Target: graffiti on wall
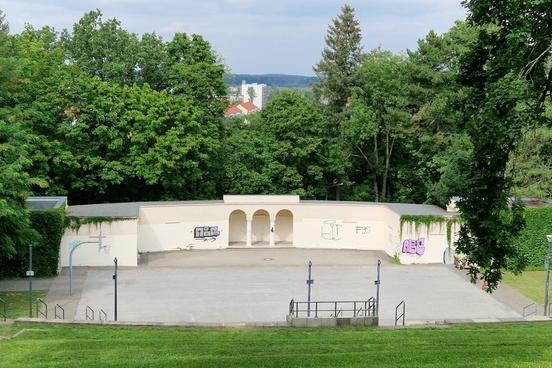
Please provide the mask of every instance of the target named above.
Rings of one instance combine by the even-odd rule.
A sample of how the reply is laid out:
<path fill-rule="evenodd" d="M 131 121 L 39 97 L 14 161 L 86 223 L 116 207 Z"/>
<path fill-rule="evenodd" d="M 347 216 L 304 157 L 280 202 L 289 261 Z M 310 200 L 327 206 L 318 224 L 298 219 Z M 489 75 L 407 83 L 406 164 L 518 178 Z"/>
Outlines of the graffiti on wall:
<path fill-rule="evenodd" d="M 371 227 L 367 225 L 359 223 L 355 221 L 345 221 L 341 223 L 336 220 L 326 220 L 322 222 L 321 229 L 321 238 L 326 240 L 330 240 L 334 241 L 342 239 L 343 234 L 348 233 L 346 234 L 352 233 L 350 234 L 358 236 L 369 235 L 371 232 Z"/>
<path fill-rule="evenodd" d="M 195 227 L 194 232 L 194 237 L 195 239 L 199 239 L 205 241 L 215 241 L 220 234 L 220 232 L 218 226 L 201 226 L 199 227 Z"/>
<path fill-rule="evenodd" d="M 341 229 L 343 225 L 339 224 L 338 224 L 336 220 L 327 220 L 323 222 L 321 229 L 321 235 L 322 239 L 329 240 L 340 240 L 341 238 Z"/>
<path fill-rule="evenodd" d="M 422 256 L 425 252 L 425 238 L 420 238 L 415 240 L 413 239 L 407 239 L 403 241 L 402 252 L 403 253 L 414 255 Z"/>
<path fill-rule="evenodd" d="M 359 225 L 355 227 L 355 233 L 358 235 L 366 235 L 370 234 L 371 230 L 370 226 L 365 226 Z"/>

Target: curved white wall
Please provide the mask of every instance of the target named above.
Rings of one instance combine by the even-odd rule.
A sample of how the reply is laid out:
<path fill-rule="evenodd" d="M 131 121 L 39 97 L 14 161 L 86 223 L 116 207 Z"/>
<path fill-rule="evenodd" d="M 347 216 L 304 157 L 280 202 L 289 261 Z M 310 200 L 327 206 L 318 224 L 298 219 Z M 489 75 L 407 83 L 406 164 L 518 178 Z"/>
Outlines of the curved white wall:
<path fill-rule="evenodd" d="M 157 204 L 140 206 L 138 220 L 119 221 L 103 225 L 111 248 L 107 251 L 98 252 L 97 246 L 84 245 L 75 252 L 74 265 L 98 266 L 111 265 L 114 257 L 118 257 L 121 265 L 135 266 L 138 252 L 152 252 L 181 249 L 223 249 L 232 246 L 292 246 L 302 248 L 317 248 L 383 250 L 391 256 L 398 255 L 403 263 L 442 263 L 444 252 L 448 245 L 445 226 L 427 229 L 423 226 L 418 229 L 405 227 L 401 233 L 400 216 L 385 205 L 341 202 L 299 202 L 296 196 L 235 196 L 226 203 Z M 69 243 L 74 239 L 84 240 L 99 232 L 95 225 L 85 225 L 78 232 L 67 230 L 62 240 L 61 255 L 61 266 L 68 266 Z M 423 237 L 423 254 L 418 246 Z M 405 240 L 412 242 L 405 247 Z"/>

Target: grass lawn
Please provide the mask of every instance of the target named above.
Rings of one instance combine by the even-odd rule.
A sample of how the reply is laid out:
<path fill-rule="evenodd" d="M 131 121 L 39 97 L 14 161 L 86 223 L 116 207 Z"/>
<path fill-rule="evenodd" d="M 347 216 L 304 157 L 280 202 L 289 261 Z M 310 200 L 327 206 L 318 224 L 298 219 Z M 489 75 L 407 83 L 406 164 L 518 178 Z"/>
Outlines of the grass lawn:
<path fill-rule="evenodd" d="M 517 290 L 540 305 L 544 304 L 545 272 L 546 271 L 526 271 L 518 276 L 509 273 L 504 274 L 503 283 Z M 550 288 L 549 294 L 552 302 L 552 288 Z"/>
<path fill-rule="evenodd" d="M 20 317 L 28 317 L 28 291 L 22 292 L 0 292 L 0 299 L 4 300 L 7 304 L 7 318 L 14 319 Z M 47 292 L 43 290 L 33 290 L 33 316 L 35 316 L 36 310 L 36 304 L 35 304 L 37 298 L 43 298 L 46 296 Z M 0 302 L 0 313 L 3 313 L 3 306 Z"/>
<path fill-rule="evenodd" d="M 434 328 L 384 329 L 291 329 L 287 328 L 261 329 L 238 329 L 156 328 L 60 325 L 17 323 L 9 328 L 13 331 L 24 328 L 37 330 L 25 332 L 13 340 L 0 340 L 0 366 L 13 368 L 28 367 L 256 367 L 463 367 L 552 367 L 552 323 L 489 324 L 454 326 Z"/>

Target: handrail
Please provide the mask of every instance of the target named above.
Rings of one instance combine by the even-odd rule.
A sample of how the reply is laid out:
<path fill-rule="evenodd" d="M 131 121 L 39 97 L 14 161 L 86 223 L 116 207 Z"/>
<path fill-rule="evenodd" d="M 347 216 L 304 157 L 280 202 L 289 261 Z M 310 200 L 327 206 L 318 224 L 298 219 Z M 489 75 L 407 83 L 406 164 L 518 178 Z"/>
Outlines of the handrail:
<path fill-rule="evenodd" d="M 399 325 L 398 324 L 398 322 L 402 317 L 402 326 L 405 326 L 405 301 L 403 300 L 396 306 L 395 311 L 395 326 Z M 400 315 L 398 315 L 398 311 L 401 306 L 402 304 L 402 314 Z"/>
<path fill-rule="evenodd" d="M 371 311 L 371 315 L 374 316 L 376 315 L 376 300 L 374 297 L 370 297 L 367 302 L 368 304 L 368 311 Z"/>
<path fill-rule="evenodd" d="M 86 320 L 94 320 L 94 311 L 91 307 L 87 305 L 85 311 L 85 316 Z"/>
<path fill-rule="evenodd" d="M 47 305 L 42 299 L 38 298 L 36 302 L 36 316 L 38 319 L 40 315 L 44 317 L 46 320 L 48 317 L 48 307 Z M 44 306 L 44 311 L 41 310 L 39 306 L 40 305 Z"/>
<path fill-rule="evenodd" d="M 65 314 L 64 308 L 61 305 L 57 304 L 56 303 L 54 311 L 55 313 L 54 319 L 60 319 L 64 320 Z M 58 314 L 58 309 L 61 310 L 61 314 Z"/>
<path fill-rule="evenodd" d="M 532 303 L 530 304 L 529 304 L 524 307 L 523 308 L 523 316 L 524 318 L 534 314 L 537 314 L 538 308 L 536 304 L 537 303 Z M 534 307 L 534 310 L 527 313 L 527 310 L 532 307 Z"/>
<path fill-rule="evenodd" d="M 298 318 L 300 314 L 306 317 L 320 318 L 322 316 L 328 316 L 332 318 L 343 317 L 346 312 L 351 317 L 365 317 L 376 316 L 375 302 L 375 298 L 372 297 L 367 300 L 337 301 L 296 301 L 292 299 L 289 304 L 289 315 Z"/>
<path fill-rule="evenodd" d="M 0 312 L 0 316 L 3 317 L 4 322 L 6 322 L 7 318 L 7 302 L 0 298 L 0 305 L 1 303 L 3 307 L 2 308 L 3 312 Z"/>
<path fill-rule="evenodd" d="M 102 309 L 99 309 L 99 314 L 98 312 L 99 320 L 102 321 L 107 321 L 107 316 L 106 312 Z M 102 316 L 104 316 L 103 320 L 102 317 Z"/>

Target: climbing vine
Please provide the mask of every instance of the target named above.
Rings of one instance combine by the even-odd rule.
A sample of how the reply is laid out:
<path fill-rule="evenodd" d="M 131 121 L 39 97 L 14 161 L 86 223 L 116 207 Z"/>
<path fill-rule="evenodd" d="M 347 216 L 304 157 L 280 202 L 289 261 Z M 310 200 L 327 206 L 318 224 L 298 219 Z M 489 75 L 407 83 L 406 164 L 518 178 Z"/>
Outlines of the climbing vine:
<path fill-rule="evenodd" d="M 402 240 L 404 224 L 409 224 L 410 226 L 414 226 L 415 231 L 418 232 L 420 228 L 420 226 L 424 225 L 429 236 L 430 227 L 434 224 L 438 224 L 441 231 L 444 224 L 445 226 L 446 224 L 447 240 L 449 247 L 452 245 L 452 230 L 454 225 L 460 223 L 460 218 L 456 216 L 428 215 L 402 215 L 400 219 L 400 236 Z"/>
<path fill-rule="evenodd" d="M 70 229 L 78 232 L 80 228 L 84 225 L 97 225 L 101 223 L 108 223 L 110 224 L 114 222 L 121 221 L 125 221 L 136 220 L 136 217 L 121 217 L 103 216 L 83 217 L 71 216 L 67 216 L 66 227 Z"/>

